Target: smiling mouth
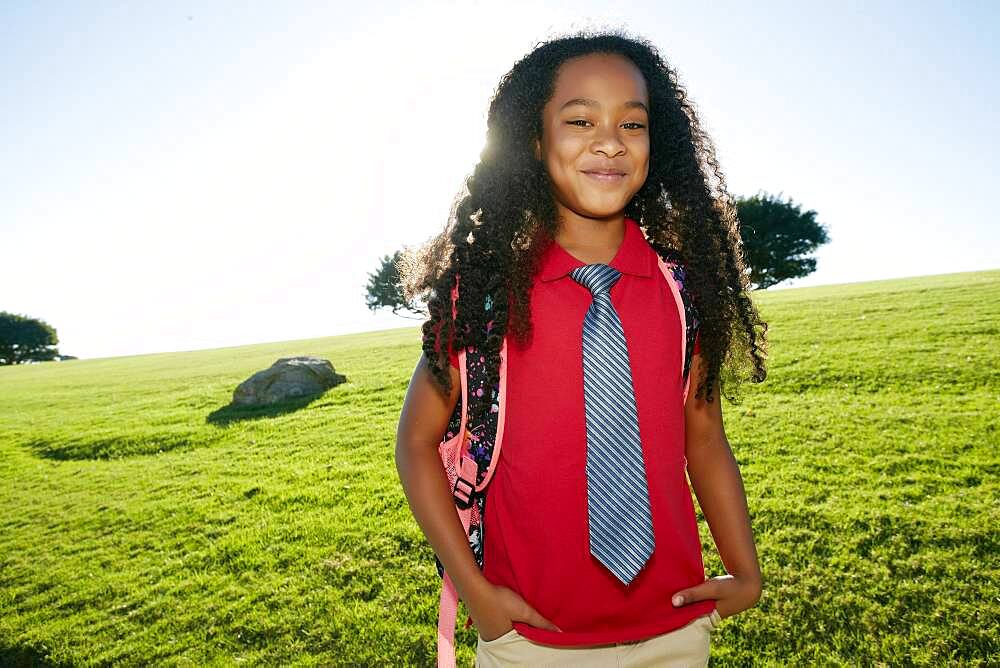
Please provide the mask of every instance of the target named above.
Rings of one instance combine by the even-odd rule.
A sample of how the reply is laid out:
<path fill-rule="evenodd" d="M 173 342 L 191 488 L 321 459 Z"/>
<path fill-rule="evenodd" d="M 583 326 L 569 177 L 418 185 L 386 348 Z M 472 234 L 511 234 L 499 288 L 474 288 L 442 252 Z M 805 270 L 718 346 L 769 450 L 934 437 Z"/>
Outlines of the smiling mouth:
<path fill-rule="evenodd" d="M 587 176 L 595 180 L 605 183 L 616 183 L 624 180 L 626 174 L 620 173 L 614 173 L 594 171 L 584 171 L 583 173 Z"/>

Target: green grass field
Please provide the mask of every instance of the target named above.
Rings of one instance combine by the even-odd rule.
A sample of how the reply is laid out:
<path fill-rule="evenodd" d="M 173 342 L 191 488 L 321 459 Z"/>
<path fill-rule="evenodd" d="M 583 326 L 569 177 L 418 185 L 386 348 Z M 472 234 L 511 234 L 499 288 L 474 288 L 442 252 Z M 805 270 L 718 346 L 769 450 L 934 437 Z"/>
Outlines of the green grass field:
<path fill-rule="evenodd" d="M 395 430 L 404 393 L 419 352 L 419 329 L 411 327 L 383 332 L 201 351 L 0 367 L 0 665 L 433 665 L 436 654 L 438 580 L 431 550 L 411 515 L 394 466 Z M 747 385 L 742 405 L 722 404 L 727 433 L 743 472 L 764 578 L 764 593 L 757 607 L 724 620 L 713 636 L 712 665 L 997 665 L 1000 661 L 1000 456 L 997 449 L 1000 396 L 1000 270 L 777 291 L 757 295 L 763 317 L 770 322 L 769 378 L 760 386 Z M 225 408 L 237 383 L 284 355 L 324 356 L 350 380 L 316 399 L 280 410 L 241 412 Z M 699 514 L 708 576 L 724 573 L 707 526 Z M 458 625 L 459 665 L 472 665 L 477 634 Z"/>

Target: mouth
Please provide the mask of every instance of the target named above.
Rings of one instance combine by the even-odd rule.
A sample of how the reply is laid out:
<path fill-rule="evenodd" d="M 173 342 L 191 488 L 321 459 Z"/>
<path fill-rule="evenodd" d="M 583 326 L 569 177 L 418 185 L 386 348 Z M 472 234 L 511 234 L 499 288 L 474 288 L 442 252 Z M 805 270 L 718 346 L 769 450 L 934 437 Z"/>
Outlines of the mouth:
<path fill-rule="evenodd" d="M 615 183 L 623 181 L 626 175 L 622 172 L 612 171 L 595 170 L 593 171 L 583 171 L 582 173 L 591 178 L 597 181 L 605 183 Z"/>

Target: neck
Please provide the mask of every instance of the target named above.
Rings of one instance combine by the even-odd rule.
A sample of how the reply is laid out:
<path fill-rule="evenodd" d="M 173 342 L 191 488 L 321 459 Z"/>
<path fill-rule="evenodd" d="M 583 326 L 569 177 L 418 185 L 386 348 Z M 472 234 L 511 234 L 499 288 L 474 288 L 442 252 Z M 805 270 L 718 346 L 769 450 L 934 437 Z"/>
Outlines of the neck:
<path fill-rule="evenodd" d="M 585 264 L 611 263 L 624 239 L 625 231 L 625 217 L 623 213 L 607 218 L 589 218 L 570 213 L 562 216 L 554 240 L 566 251 Z"/>

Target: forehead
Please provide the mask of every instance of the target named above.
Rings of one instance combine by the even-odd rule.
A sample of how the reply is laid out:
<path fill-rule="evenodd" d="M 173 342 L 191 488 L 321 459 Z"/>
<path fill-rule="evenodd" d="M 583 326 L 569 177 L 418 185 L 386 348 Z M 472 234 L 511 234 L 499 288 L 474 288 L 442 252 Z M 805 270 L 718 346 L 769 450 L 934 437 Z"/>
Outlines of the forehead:
<path fill-rule="evenodd" d="M 568 100 L 579 97 L 595 99 L 603 105 L 617 106 L 629 100 L 639 100 L 648 103 L 648 94 L 645 79 L 634 63 L 623 56 L 615 54 L 590 54 L 565 61 L 560 67 L 558 71 L 552 96 L 546 106 L 552 109 L 558 109 Z"/>

